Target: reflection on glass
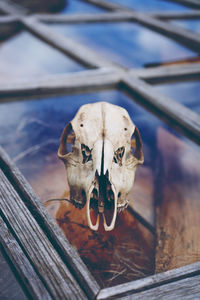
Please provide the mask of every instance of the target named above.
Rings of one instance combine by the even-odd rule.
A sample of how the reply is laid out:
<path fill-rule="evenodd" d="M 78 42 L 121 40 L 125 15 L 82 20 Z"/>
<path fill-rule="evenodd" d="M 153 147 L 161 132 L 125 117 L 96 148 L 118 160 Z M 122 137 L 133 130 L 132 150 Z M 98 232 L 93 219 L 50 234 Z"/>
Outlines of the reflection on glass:
<path fill-rule="evenodd" d="M 81 13 L 99 13 L 104 11 L 104 10 L 96 6 L 88 4 L 89 3 L 79 0 L 67 0 L 65 8 L 61 11 L 61 14 Z"/>
<path fill-rule="evenodd" d="M 199 98 L 200 92 L 200 83 L 199 81 L 196 81 L 192 82 L 188 82 L 172 83 L 168 84 L 156 85 L 154 88 L 158 90 L 160 92 L 177 101 L 181 103 L 189 108 L 194 111 L 200 114 L 200 96 Z"/>
<path fill-rule="evenodd" d="M 200 19 L 198 20 L 192 19 L 194 20 L 174 20 L 171 22 L 186 29 L 197 33 L 200 34 Z"/>
<path fill-rule="evenodd" d="M 111 2 L 115 3 L 131 8 L 135 10 L 142 11 L 160 11 L 167 10 L 165 11 L 182 10 L 187 10 L 188 8 L 184 6 L 165 0 L 122 0 L 108 0 Z"/>
<path fill-rule="evenodd" d="M 161 200 L 160 197 L 167 196 L 166 192 L 162 196 L 162 192 L 167 190 L 168 182 L 173 181 L 173 185 L 188 187 L 187 174 L 191 174 L 190 166 L 196 162 L 190 154 L 198 151 L 197 146 L 177 133 L 159 119 L 137 104 L 124 94 L 118 91 L 109 90 L 95 93 L 65 96 L 60 96 L 49 98 L 2 104 L 0 106 L 0 144 L 4 147 L 31 184 L 43 201 L 54 198 L 68 197 L 69 192 L 66 181 L 66 176 L 63 163 L 58 160 L 57 153 L 60 135 L 64 127 L 73 117 L 81 105 L 101 101 L 106 101 L 124 107 L 129 113 L 132 119 L 139 129 L 143 140 L 145 163 L 138 169 L 132 194 L 130 199 L 134 209 L 138 208 L 143 217 L 148 219 L 150 210 L 154 210 L 153 206 L 155 201 Z M 49 213 L 52 213 L 70 241 L 78 250 L 80 255 L 101 286 L 110 286 L 150 275 L 154 273 L 154 236 L 138 221 L 126 210 L 118 215 L 115 231 L 109 232 L 101 231 L 97 232 L 89 230 L 87 226 L 85 210 L 76 209 L 66 202 L 59 203 L 55 201 L 48 204 Z M 167 153 L 174 148 L 180 150 L 174 152 L 173 157 Z M 183 168 L 186 177 L 178 176 Z M 169 141 L 170 148 L 165 146 Z M 191 189 L 197 190 L 194 184 Z M 189 201 L 193 201 L 192 193 Z M 182 196 L 178 195 L 180 202 Z M 166 172 L 165 167 L 171 172 Z M 190 165 L 186 164 L 189 159 Z M 175 159 L 178 163 L 174 164 Z M 195 255 L 191 258 L 196 259 Z"/>
<path fill-rule="evenodd" d="M 50 14 L 54 13 L 58 14 L 59 13 L 63 14 L 80 13 L 97 13 L 103 11 L 103 9 L 102 9 L 97 6 L 90 4 L 83 0 L 50 0 L 46 1 L 42 0 L 43 1 L 12 0 L 15 4 L 25 7 L 29 12 L 30 13 L 50 13 Z"/>
<path fill-rule="evenodd" d="M 137 24 L 125 22 L 121 23 L 114 23 L 104 24 L 102 23 L 74 25 L 52 25 L 53 28 L 64 35 L 68 36 L 92 48 L 109 59 L 126 67 L 140 67 L 147 63 L 162 62 L 170 60 L 182 59 L 194 55 L 194 52 L 161 35 Z"/>
<path fill-rule="evenodd" d="M 83 67 L 74 61 L 58 51 L 36 38 L 32 35 L 26 32 L 22 32 L 4 42 L 0 44 L 0 81 L 7 81 L 11 79 L 26 78 L 36 78 L 40 75 L 54 74 L 77 71 L 83 69 Z"/>

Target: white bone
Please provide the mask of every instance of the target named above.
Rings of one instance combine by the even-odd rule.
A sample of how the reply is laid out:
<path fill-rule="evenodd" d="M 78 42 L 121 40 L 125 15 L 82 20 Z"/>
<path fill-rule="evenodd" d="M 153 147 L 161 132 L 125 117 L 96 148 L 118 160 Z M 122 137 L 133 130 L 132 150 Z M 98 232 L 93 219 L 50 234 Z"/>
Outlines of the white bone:
<path fill-rule="evenodd" d="M 87 198 L 87 202 L 86 206 L 87 205 L 86 209 L 87 213 L 87 219 L 88 225 L 90 228 L 91 229 L 95 231 L 97 231 L 99 227 L 99 220 L 100 218 L 98 213 L 96 224 L 94 226 L 92 223 L 90 215 L 90 199 L 89 194 Z"/>
<path fill-rule="evenodd" d="M 114 149 L 112 144 L 109 140 L 105 138 L 104 141 L 103 150 L 104 156 L 103 173 L 105 176 L 107 169 L 108 171 L 109 176 L 110 178 L 110 173 L 112 166 L 114 153 Z"/>
<path fill-rule="evenodd" d="M 97 170 L 99 177 L 101 174 L 101 169 L 102 157 L 103 141 L 101 138 L 100 140 L 99 140 L 95 143 L 92 151 L 93 163 L 93 169 Z"/>
<path fill-rule="evenodd" d="M 114 194 L 114 211 L 112 220 L 110 225 L 108 227 L 104 213 L 103 214 L 103 223 L 105 231 L 110 231 L 114 229 L 117 215 L 117 195 L 115 191 Z"/>
<path fill-rule="evenodd" d="M 122 208 L 127 206 L 127 196 L 131 189 L 134 182 L 135 174 L 138 165 L 143 163 L 142 143 L 139 132 L 131 120 L 126 110 L 118 106 L 104 102 L 82 105 L 73 120 L 68 124 L 64 130 L 61 139 L 61 143 L 58 152 L 58 156 L 64 161 L 67 173 L 68 182 L 70 187 L 70 198 L 84 206 L 86 201 L 88 226 L 93 230 L 98 230 L 99 227 L 100 217 L 98 213 L 96 224 L 92 224 L 90 213 L 90 206 L 92 200 L 94 205 L 97 205 L 97 211 L 102 212 L 104 229 L 108 231 L 112 230 L 115 225 L 117 214 L 117 208 Z M 72 152 L 68 153 L 65 144 L 69 135 L 71 130 L 74 130 L 73 141 L 75 141 Z M 114 206 L 113 215 L 110 225 L 106 224 L 105 209 Z M 131 153 L 131 144 L 137 146 L 134 155 Z M 133 132 L 135 135 L 135 143 L 131 142 Z"/>

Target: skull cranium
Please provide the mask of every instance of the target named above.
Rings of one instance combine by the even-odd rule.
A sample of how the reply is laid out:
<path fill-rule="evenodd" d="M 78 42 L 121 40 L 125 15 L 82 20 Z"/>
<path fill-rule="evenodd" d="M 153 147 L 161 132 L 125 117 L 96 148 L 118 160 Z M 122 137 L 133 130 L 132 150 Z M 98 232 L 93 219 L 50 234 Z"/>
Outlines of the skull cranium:
<path fill-rule="evenodd" d="M 70 199 L 75 206 L 82 208 L 86 205 L 87 209 L 87 219 L 89 227 L 93 230 L 98 230 L 100 217 L 102 213 L 104 228 L 107 232 L 114 228 L 117 214 L 117 212 L 127 207 L 128 203 L 127 197 L 133 185 L 137 166 L 144 161 L 140 134 L 137 128 L 132 122 L 126 110 L 118 106 L 104 102 L 98 103 L 83 105 L 79 110 L 73 120 L 67 125 L 63 131 L 58 152 L 58 157 L 63 160 L 66 168 L 68 181 L 70 188 Z M 96 223 L 94 225 L 91 219 L 91 209 L 97 211 Z M 105 211 L 108 210 L 112 212 L 109 225 Z M 67 152 L 67 143 L 72 143 L 73 147 L 71 152 Z M 136 149 L 132 155 L 132 145 Z M 131 139 L 134 134 L 135 139 Z"/>

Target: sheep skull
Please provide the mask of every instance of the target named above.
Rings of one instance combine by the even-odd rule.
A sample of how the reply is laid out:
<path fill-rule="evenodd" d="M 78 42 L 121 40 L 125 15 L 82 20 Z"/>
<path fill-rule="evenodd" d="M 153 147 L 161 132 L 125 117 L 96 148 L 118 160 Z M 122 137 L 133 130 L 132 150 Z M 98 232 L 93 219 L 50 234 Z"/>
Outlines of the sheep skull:
<path fill-rule="evenodd" d="M 73 120 L 67 125 L 63 131 L 58 152 L 58 156 L 64 163 L 66 168 L 68 181 L 70 188 L 70 199 L 73 204 L 81 209 L 86 205 L 88 226 L 93 230 L 98 230 L 100 217 L 102 213 L 104 229 L 109 232 L 114 228 L 117 214 L 117 211 L 121 211 L 128 205 L 128 201 L 127 197 L 133 185 L 137 166 L 144 161 L 140 134 L 137 128 L 132 122 L 126 110 L 118 106 L 103 102 L 83 105 L 79 110 Z M 95 225 L 91 219 L 91 210 L 96 210 L 97 214 Z M 68 153 L 67 148 L 68 142 L 73 144 L 72 151 Z M 107 216 L 105 212 L 109 210 L 112 214 L 108 224 Z M 132 154 L 132 148 L 133 144 L 135 149 L 134 154 Z M 132 139 L 133 134 L 135 139 Z"/>

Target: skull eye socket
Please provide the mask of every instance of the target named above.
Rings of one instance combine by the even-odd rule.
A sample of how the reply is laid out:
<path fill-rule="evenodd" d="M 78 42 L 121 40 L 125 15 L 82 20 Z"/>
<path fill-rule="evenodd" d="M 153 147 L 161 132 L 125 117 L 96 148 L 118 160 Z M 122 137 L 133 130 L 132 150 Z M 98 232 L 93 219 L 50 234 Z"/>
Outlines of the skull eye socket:
<path fill-rule="evenodd" d="M 124 146 L 119 148 L 115 151 L 113 159 L 113 161 L 118 164 L 120 165 L 118 166 L 122 166 L 122 159 L 124 155 L 125 151 L 125 147 Z"/>
<path fill-rule="evenodd" d="M 82 163 L 84 164 L 91 160 L 92 160 L 92 153 L 91 155 L 92 150 L 90 150 L 88 146 L 84 144 L 81 144 L 81 149 L 83 158 Z"/>
<path fill-rule="evenodd" d="M 140 134 L 140 133 L 137 127 L 135 127 L 135 130 L 133 136 L 131 140 L 131 144 L 132 152 L 134 156 L 138 161 L 138 164 L 143 164 L 144 160 L 144 158 L 142 148 L 142 140 Z"/>
<path fill-rule="evenodd" d="M 73 147 L 73 146 L 75 142 L 76 137 L 72 127 L 71 123 L 68 123 L 64 129 L 61 136 L 59 149 L 58 150 L 58 157 L 65 162 L 66 158 L 65 159 L 66 154 L 67 154 L 72 151 Z"/>

